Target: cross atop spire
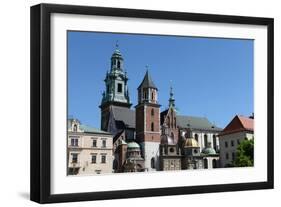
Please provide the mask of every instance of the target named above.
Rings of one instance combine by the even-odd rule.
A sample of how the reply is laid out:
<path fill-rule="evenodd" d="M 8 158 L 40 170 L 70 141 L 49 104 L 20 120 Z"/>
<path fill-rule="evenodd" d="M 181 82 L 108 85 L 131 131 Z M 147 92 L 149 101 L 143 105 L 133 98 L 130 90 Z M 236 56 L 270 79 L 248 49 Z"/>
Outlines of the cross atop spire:
<path fill-rule="evenodd" d="M 145 65 L 146 71 L 150 70 L 149 69 L 149 66 L 147 65 Z"/>
<path fill-rule="evenodd" d="M 172 80 L 170 80 L 170 98 L 173 98 L 173 93 Z"/>

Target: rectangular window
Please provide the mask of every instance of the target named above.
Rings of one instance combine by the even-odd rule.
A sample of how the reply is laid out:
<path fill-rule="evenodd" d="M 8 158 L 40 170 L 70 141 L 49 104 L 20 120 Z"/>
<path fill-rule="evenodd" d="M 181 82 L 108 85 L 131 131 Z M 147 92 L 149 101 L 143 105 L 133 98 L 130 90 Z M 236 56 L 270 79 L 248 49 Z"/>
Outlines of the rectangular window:
<path fill-rule="evenodd" d="M 102 140 L 102 147 L 104 147 L 105 149 L 106 145 L 106 140 Z"/>
<path fill-rule="evenodd" d="M 72 158 L 72 163 L 77 163 L 78 161 L 78 154 L 77 153 L 73 153 L 71 154 Z"/>
<path fill-rule="evenodd" d="M 100 174 L 101 172 L 101 170 L 95 170 L 96 174 Z"/>
<path fill-rule="evenodd" d="M 228 161 L 229 157 L 229 154 L 227 152 L 226 154 L 226 158 Z"/>
<path fill-rule="evenodd" d="M 226 140 L 225 144 L 225 148 L 228 148 L 228 142 Z"/>
<path fill-rule="evenodd" d="M 234 141 L 232 139 L 231 141 L 231 145 L 233 148 L 234 144 Z"/>
<path fill-rule="evenodd" d="M 238 146 L 240 144 L 240 140 L 238 138 L 237 142 Z"/>
<path fill-rule="evenodd" d="M 93 139 L 92 143 L 92 147 L 97 147 L 97 140 L 95 139 Z"/>
<path fill-rule="evenodd" d="M 151 126 L 151 131 L 154 131 L 154 123 L 152 121 Z"/>
<path fill-rule="evenodd" d="M 117 91 L 118 93 L 122 93 L 122 85 L 123 84 L 119 83 L 117 85 Z"/>
<path fill-rule="evenodd" d="M 232 152 L 232 160 L 235 160 L 235 152 Z"/>
<path fill-rule="evenodd" d="M 106 163 L 106 155 L 102 155 L 101 158 L 101 163 Z"/>
<path fill-rule="evenodd" d="M 93 154 L 92 157 L 91 161 L 92 163 L 96 163 L 96 158 L 97 158 L 96 154 Z"/>
<path fill-rule="evenodd" d="M 78 139 L 76 138 L 72 138 L 71 141 L 71 146 L 78 146 Z"/>

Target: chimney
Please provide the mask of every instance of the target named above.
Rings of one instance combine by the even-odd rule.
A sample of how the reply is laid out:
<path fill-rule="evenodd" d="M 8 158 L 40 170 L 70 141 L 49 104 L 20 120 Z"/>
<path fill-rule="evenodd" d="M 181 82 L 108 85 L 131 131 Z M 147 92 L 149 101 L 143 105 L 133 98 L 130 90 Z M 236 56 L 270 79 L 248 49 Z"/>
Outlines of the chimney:
<path fill-rule="evenodd" d="M 253 114 L 249 116 L 249 118 L 254 119 L 254 113 L 251 113 Z"/>

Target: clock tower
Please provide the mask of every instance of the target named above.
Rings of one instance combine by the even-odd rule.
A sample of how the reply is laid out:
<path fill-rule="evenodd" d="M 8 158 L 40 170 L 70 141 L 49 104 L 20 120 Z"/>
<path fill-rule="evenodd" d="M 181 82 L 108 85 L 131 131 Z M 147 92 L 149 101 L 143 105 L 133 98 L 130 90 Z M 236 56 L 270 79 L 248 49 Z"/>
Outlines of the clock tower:
<path fill-rule="evenodd" d="M 105 83 L 106 90 L 103 92 L 102 97 L 101 106 L 100 104 L 101 112 L 101 129 L 105 131 L 108 131 L 108 124 L 110 116 L 110 110 L 111 106 L 116 106 L 121 107 L 130 108 L 132 104 L 130 102 L 128 87 L 127 82 L 128 84 L 128 79 L 127 74 L 124 70 L 124 60 L 120 51 L 119 48 L 118 44 L 116 44 L 116 48 L 114 52 L 111 57 L 111 61 L 110 63 L 111 67 L 109 73 L 107 70 L 106 76 L 104 81 Z"/>

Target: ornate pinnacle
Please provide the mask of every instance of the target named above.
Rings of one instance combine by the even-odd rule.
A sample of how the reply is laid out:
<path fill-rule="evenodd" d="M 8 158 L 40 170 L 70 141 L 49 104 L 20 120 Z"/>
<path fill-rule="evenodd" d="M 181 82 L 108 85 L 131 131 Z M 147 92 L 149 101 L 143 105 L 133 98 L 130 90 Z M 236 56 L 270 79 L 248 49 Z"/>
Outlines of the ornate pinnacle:
<path fill-rule="evenodd" d="M 175 107 L 175 102 L 174 104 L 175 100 L 173 96 L 174 94 L 173 91 L 172 82 L 170 79 L 170 94 L 169 103 L 169 107 Z"/>

